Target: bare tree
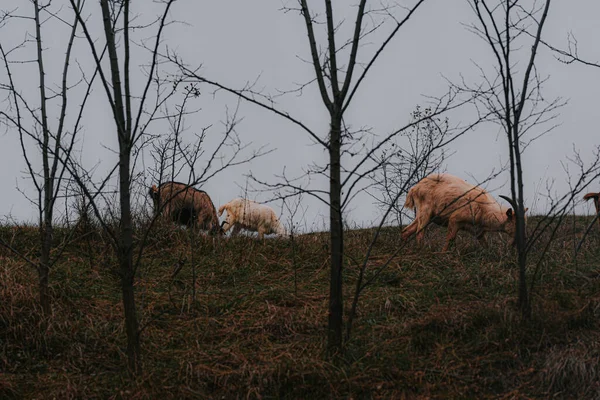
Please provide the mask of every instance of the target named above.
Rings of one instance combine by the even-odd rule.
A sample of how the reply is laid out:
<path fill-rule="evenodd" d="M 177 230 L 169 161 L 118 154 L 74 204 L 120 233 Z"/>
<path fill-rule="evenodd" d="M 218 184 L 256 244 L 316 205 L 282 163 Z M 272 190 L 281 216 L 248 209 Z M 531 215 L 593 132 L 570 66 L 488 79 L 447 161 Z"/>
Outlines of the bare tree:
<path fill-rule="evenodd" d="M 118 259 L 127 338 L 127 352 L 129 369 L 133 374 L 141 372 L 141 350 L 139 338 L 139 327 L 135 301 L 134 282 L 138 261 L 133 260 L 135 247 L 133 232 L 131 187 L 132 177 L 132 168 L 135 164 L 134 151 L 143 141 L 148 121 L 143 124 L 142 117 L 149 114 L 151 120 L 153 115 L 173 92 L 158 92 L 155 105 L 148 111 L 145 106 L 149 98 L 149 90 L 155 81 L 157 68 L 157 50 L 161 42 L 164 29 L 168 23 L 167 17 L 174 0 L 165 1 L 162 16 L 154 23 L 145 28 L 156 28 L 154 36 L 154 52 L 150 54 L 146 81 L 140 94 L 135 97 L 132 93 L 132 74 L 130 69 L 132 40 L 130 37 L 132 16 L 129 0 L 118 2 L 100 0 L 100 10 L 95 10 L 96 18 L 101 18 L 104 38 L 103 42 L 109 56 L 108 64 L 103 62 L 97 40 L 94 36 L 89 23 L 94 18 L 83 15 L 84 6 L 74 0 L 70 0 L 70 4 L 77 19 L 90 50 L 115 123 L 115 129 L 118 140 L 118 162 L 112 171 L 118 171 L 118 186 L 119 212 L 117 225 L 108 224 L 101 214 L 98 201 L 112 176 L 112 172 L 98 185 L 89 186 L 92 181 L 90 174 L 80 170 L 73 158 L 66 158 L 65 163 L 82 189 L 101 224 L 110 237 Z"/>
<path fill-rule="evenodd" d="M 555 111 L 565 103 L 558 99 L 546 101 L 541 92 L 546 78 L 540 76 L 536 67 L 536 58 L 550 6 L 551 0 L 524 3 L 515 1 L 495 0 L 470 0 L 469 2 L 476 18 L 476 23 L 469 25 L 469 29 L 488 44 L 494 57 L 494 74 L 490 75 L 481 68 L 484 84 L 467 90 L 478 93 L 476 107 L 492 112 L 491 121 L 500 125 L 506 135 L 508 144 L 511 198 L 506 198 L 516 211 L 517 231 L 516 235 L 517 263 L 519 271 L 518 304 L 524 318 L 528 318 L 532 312 L 527 287 L 527 252 L 530 244 L 526 235 L 524 195 L 525 184 L 524 179 L 523 154 L 526 148 L 536 139 L 555 126 L 551 123 L 556 117 Z M 531 130 L 545 128 L 532 137 Z M 518 60 L 525 60 L 524 69 L 518 64 Z M 525 35 L 525 31 L 531 34 Z"/>
<path fill-rule="evenodd" d="M 39 301 L 44 314 L 48 316 L 51 312 L 51 299 L 49 293 L 49 276 L 51 267 L 57 262 L 64 246 L 58 246 L 57 252 L 53 256 L 55 213 L 66 171 L 65 165 L 59 162 L 60 158 L 69 157 L 72 151 L 93 80 L 85 82 L 79 77 L 73 78 L 71 61 L 78 23 L 75 17 L 72 22 L 56 17 L 57 6 L 50 3 L 44 4 L 37 0 L 32 0 L 30 10 L 23 7 L 3 11 L 1 26 L 2 30 L 15 29 L 12 25 L 4 26 L 13 20 L 29 25 L 24 40 L 8 47 L 0 41 L 0 54 L 7 79 L 0 83 L 0 89 L 7 92 L 5 109 L 0 111 L 4 123 L 18 132 L 21 150 L 26 164 L 26 173 L 33 184 L 36 194 L 33 198 L 22 191 L 38 210 L 38 222 L 40 234 L 40 255 L 38 261 L 26 260 L 37 269 L 39 280 Z M 68 32 L 64 47 L 64 58 L 60 74 L 53 80 L 45 65 L 47 49 L 45 39 L 49 31 L 56 31 L 65 26 Z M 15 70 L 26 64 L 31 64 L 37 67 L 33 77 L 38 81 L 37 98 L 28 96 L 26 88 L 33 76 Z M 74 118 L 69 118 L 68 107 L 72 92 L 79 87 L 85 88 L 79 97 L 80 103 L 76 110 Z M 0 239 L 0 243 L 8 247 L 7 242 Z M 11 247 L 12 252 L 20 251 Z M 35 55 L 30 59 L 30 53 Z"/>

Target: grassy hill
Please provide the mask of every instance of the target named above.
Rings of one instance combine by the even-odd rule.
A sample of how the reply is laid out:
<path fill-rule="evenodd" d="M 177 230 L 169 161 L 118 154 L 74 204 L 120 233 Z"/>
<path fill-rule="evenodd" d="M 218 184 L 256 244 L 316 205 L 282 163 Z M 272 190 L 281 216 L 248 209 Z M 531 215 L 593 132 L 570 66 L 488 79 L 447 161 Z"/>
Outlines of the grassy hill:
<path fill-rule="evenodd" d="M 328 238 L 326 233 L 305 234 L 292 241 L 274 240 L 259 241 L 246 237 L 215 241 L 207 237 L 196 237 L 192 247 L 186 230 L 166 227 L 152 234 L 143 256 L 136 285 L 137 303 L 141 321 L 144 373 L 135 382 L 126 374 L 125 336 L 119 286 L 112 249 L 99 232 L 88 232 L 70 243 L 50 277 L 54 313 L 47 323 L 38 318 L 36 272 L 6 249 L 0 249 L 0 398 L 155 398 L 512 398 L 598 398 L 600 394 L 600 232 L 595 228 L 575 258 L 574 249 L 590 219 L 574 218 L 561 227 L 539 267 L 532 297 L 533 320 L 522 321 L 516 308 L 517 269 L 513 264 L 514 250 L 497 233 L 489 236 L 490 247 L 482 250 L 471 236 L 461 233 L 452 252 L 441 253 L 445 230 L 432 227 L 427 236 L 428 244 L 421 249 L 411 242 L 362 294 L 352 336 L 343 359 L 329 363 L 324 357 L 328 292 Z M 372 237 L 372 229 L 346 231 L 345 301 L 348 311 L 361 260 Z M 401 245 L 399 228 L 385 228 L 367 268 L 367 279 Z M 28 256 L 35 258 L 37 234 L 32 228 L 3 227 L 0 234 Z M 543 247 L 538 245 L 531 253 L 530 272 L 532 276 Z M 65 232 L 58 232 L 57 241 L 65 240 Z M 194 302 L 192 286 L 196 278 Z"/>

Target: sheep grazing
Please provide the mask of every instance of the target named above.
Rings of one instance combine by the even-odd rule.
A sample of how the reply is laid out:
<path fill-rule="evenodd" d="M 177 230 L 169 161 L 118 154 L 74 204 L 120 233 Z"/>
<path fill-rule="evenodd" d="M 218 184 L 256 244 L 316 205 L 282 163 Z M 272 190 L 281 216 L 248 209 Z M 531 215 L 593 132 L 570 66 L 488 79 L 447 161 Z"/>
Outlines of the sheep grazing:
<path fill-rule="evenodd" d="M 227 210 L 226 220 L 222 223 L 222 227 L 224 234 L 233 227 L 232 235 L 238 234 L 241 229 L 257 232 L 260 239 L 264 238 L 264 235 L 274 233 L 287 238 L 288 234 L 271 207 L 249 200 L 240 198 L 236 198 L 220 207 L 218 213 L 219 217 Z"/>
<path fill-rule="evenodd" d="M 189 226 L 195 226 L 200 229 L 208 231 L 212 234 L 221 233 L 219 222 L 214 204 L 206 192 L 194 188 L 186 184 L 174 182 L 165 182 L 158 187 L 154 185 L 150 188 L 149 193 L 153 201 L 155 215 L 161 212 L 162 206 L 162 215 L 176 223 Z"/>
<path fill-rule="evenodd" d="M 588 193 L 582 198 L 587 201 L 593 198 L 595 208 L 596 210 L 596 215 L 600 214 L 600 193 L 595 193 L 591 192 L 593 193 Z M 598 220 L 600 224 L 600 217 Z"/>
<path fill-rule="evenodd" d="M 429 222 L 448 227 L 446 241 L 443 251 L 447 251 L 454 240 L 459 230 L 467 230 L 473 232 L 482 246 L 487 246 L 484 236 L 486 232 L 503 232 L 513 236 L 513 245 L 516 231 L 516 216 L 513 208 L 502 207 L 485 189 L 472 185 L 461 179 L 449 174 L 431 174 L 421 180 L 409 190 L 404 207 L 411 209 L 416 209 L 416 216 L 414 221 L 402 231 L 402 239 L 405 240 L 417 232 L 417 242 L 421 243 L 424 236 L 424 231 Z M 511 198 L 500 196 L 513 205 Z"/>

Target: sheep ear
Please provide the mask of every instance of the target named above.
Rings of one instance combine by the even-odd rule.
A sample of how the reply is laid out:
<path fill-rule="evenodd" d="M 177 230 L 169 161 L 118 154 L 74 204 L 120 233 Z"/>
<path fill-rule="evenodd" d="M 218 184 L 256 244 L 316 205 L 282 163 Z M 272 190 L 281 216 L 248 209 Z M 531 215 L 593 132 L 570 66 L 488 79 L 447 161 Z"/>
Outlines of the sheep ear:
<path fill-rule="evenodd" d="M 524 213 L 528 211 L 529 208 L 525 208 Z"/>
<path fill-rule="evenodd" d="M 513 210 L 514 209 L 510 208 L 506 211 L 506 214 L 509 220 L 512 219 L 513 215 Z"/>

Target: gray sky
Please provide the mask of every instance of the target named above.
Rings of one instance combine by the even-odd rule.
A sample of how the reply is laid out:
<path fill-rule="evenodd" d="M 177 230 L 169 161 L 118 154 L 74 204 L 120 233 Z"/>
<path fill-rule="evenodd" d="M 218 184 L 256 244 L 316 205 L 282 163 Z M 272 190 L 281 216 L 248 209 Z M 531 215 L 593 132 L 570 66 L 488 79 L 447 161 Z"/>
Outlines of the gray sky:
<path fill-rule="evenodd" d="M 170 25 L 164 42 L 190 65 L 202 65 L 201 74 L 237 89 L 259 78 L 257 86 L 268 93 L 291 89 L 313 77 L 312 66 L 303 61 L 310 58 L 303 19 L 297 12 L 284 13 L 280 9 L 284 3 L 294 7 L 295 1 L 214 0 L 207 2 L 180 0 L 174 4 L 171 17 L 186 24 Z M 474 61 L 488 69 L 492 61 L 490 49 L 462 25 L 474 19 L 466 0 L 429 0 L 402 29 L 373 68 L 346 114 L 346 122 L 355 127 L 370 126 L 377 135 L 384 135 L 404 125 L 417 104 L 426 104 L 426 96 L 440 96 L 448 90 L 445 78 L 458 82 L 461 75 L 472 84 L 480 80 Z M 545 194 L 545 179 L 554 178 L 556 193 L 567 191 L 566 175 L 561 164 L 577 149 L 585 160 L 589 160 L 598 141 L 595 133 L 600 70 L 558 63 L 548 51 L 542 49 L 537 64 L 541 75 L 551 75 L 543 93 L 548 98 L 560 96 L 570 101 L 560 110 L 559 127 L 533 144 L 525 153 L 526 195 L 530 208 L 536 199 L 536 191 Z M 314 161 L 325 161 L 325 152 L 311 142 L 307 134 L 283 119 L 247 103 L 241 103 L 240 114 L 244 119 L 237 129 L 241 139 L 256 146 L 267 145 L 275 151 L 244 166 L 225 171 L 203 187 L 211 196 L 217 207 L 242 193 L 245 182 L 244 174 L 250 171 L 262 180 L 276 182 L 274 175 L 285 169 L 292 176 Z M 447 160 L 446 171 L 471 181 L 482 180 L 507 162 L 506 139 L 495 125 L 482 125 L 451 145 L 452 157 Z M 557 46 L 565 47 L 569 31 L 577 37 L 581 55 L 592 60 L 600 60 L 595 41 L 600 32 L 597 22 L 600 4 L 594 1 L 553 1 L 544 38 Z M 114 128 L 103 91 L 97 86 L 84 117 L 84 135 L 77 145 L 88 168 L 99 163 L 96 173 L 99 178 L 116 160 L 115 155 L 105 148 L 116 146 Z M 33 220 L 35 209 L 16 188 L 32 195 L 31 185 L 23 178 L 24 167 L 16 133 L 2 128 L 0 153 L 3 172 L 0 181 L 5 189 L 0 200 L 0 215 L 10 214 L 20 220 Z M 201 111 L 186 118 L 187 135 L 212 124 L 207 146 L 215 142 L 222 130 L 220 122 L 225 119 L 225 105 L 235 108 L 236 98 L 221 92 L 214 96 L 205 88 L 194 106 L 201 107 Z M 277 106 L 325 136 L 328 128 L 327 115 L 315 86 L 306 89 L 301 96 L 291 95 L 279 98 Z M 57 84 L 64 51 L 65 28 L 51 21 L 44 27 L 53 33 L 46 36 L 48 80 Z M 381 213 L 369 195 L 360 195 L 350 207 L 349 223 L 371 226 Z M 303 224 L 309 229 L 323 229 L 329 212 L 323 204 L 305 197 L 303 203 L 308 210 Z M 37 84 L 31 77 L 33 65 L 22 65 L 15 75 L 24 94 L 35 96 Z M 9 37 L 3 31 L 0 39 L 5 46 L 15 43 L 33 29 L 30 22 L 11 23 Z M 355 0 L 335 0 L 338 22 L 345 18 L 342 31 L 351 29 Z M 141 23 L 160 13 L 160 6 L 147 0 L 133 2 Z M 76 46 L 75 57 L 85 67 L 91 66 L 88 47 L 82 42 Z M 361 51 L 363 61 L 374 51 L 382 36 L 377 34 L 367 40 Z M 448 115 L 453 123 L 469 122 L 472 112 L 466 110 Z M 147 62 L 144 51 L 136 48 L 132 65 Z M 502 187 L 508 180 L 502 175 L 487 185 L 491 189 Z M 533 211 L 542 211 L 547 203 L 539 194 Z M 251 193 L 249 197 L 262 201 L 269 199 L 269 193 Z M 14 1 L 0 0 L 0 9 L 14 9 Z M 134 83 L 138 92 L 144 82 L 141 72 Z M 95 9 L 91 18 L 98 27 L 100 10 Z M 326 182 L 315 181 L 313 187 L 325 188 Z M 23 1 L 22 12 L 30 13 L 29 4 Z M 582 214 L 591 211 L 587 204 L 578 209 Z M 61 12 L 71 20 L 70 10 L 66 6 Z M 79 103 L 72 101 L 72 118 Z M 6 82 L 6 72 L 1 70 L 0 81 Z M 508 193 L 508 185 L 495 194 Z M 272 204 L 279 213 L 281 201 Z M 389 32 L 390 26 L 382 28 L 380 33 Z M 89 8 L 97 7 L 97 2 L 89 2 Z M 409 4 L 413 1 L 400 0 L 400 4 Z M 152 131 L 164 129 L 158 124 Z M 151 158 L 144 157 L 147 167 Z M 590 189 L 598 189 L 595 182 Z"/>

